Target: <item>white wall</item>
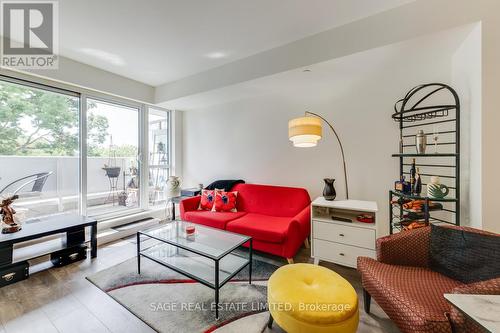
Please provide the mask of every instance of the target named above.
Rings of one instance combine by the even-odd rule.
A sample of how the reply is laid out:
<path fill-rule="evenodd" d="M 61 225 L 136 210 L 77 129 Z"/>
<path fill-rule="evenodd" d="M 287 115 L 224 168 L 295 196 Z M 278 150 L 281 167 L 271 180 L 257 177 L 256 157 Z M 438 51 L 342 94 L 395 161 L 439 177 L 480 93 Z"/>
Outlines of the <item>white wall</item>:
<path fill-rule="evenodd" d="M 495 232 L 500 233 L 500 221 L 498 218 L 498 187 L 497 183 L 500 160 L 499 148 L 500 136 L 499 123 L 500 125 L 500 95 L 499 91 L 500 83 L 500 21 L 498 18 L 499 9 L 495 9 L 489 8 L 489 15 L 482 20 L 482 47 L 481 51 L 482 71 L 481 85 L 482 87 L 481 102 L 482 106 L 481 121 L 481 182 L 482 186 L 481 190 L 483 229 Z M 492 1 L 496 6 L 500 6 L 500 1 Z"/>
<path fill-rule="evenodd" d="M 462 129 L 461 148 L 461 161 L 462 173 L 461 184 L 462 194 L 461 198 L 462 216 L 462 224 L 482 229 L 482 202 L 481 183 L 482 147 L 481 124 L 482 112 L 481 105 L 482 101 L 481 72 L 481 24 L 479 23 L 473 26 L 471 31 L 465 39 L 452 58 L 452 84 L 459 94 L 461 101 L 461 125 Z"/>
<path fill-rule="evenodd" d="M 201 73 L 155 88 L 155 101 L 169 107 L 176 107 L 177 101 L 185 96 L 201 93 L 242 82 L 331 59 L 380 46 L 451 28 L 481 22 L 481 72 L 481 165 L 481 211 L 483 229 L 500 233 L 500 224 L 497 211 L 498 186 L 494 180 L 498 178 L 498 165 L 500 165 L 500 155 L 497 148 L 500 137 L 498 126 L 500 122 L 500 95 L 497 90 L 500 85 L 500 23 L 498 16 L 500 9 L 500 0 L 418 0 L 411 3 L 307 38 Z"/>
<path fill-rule="evenodd" d="M 248 91 L 252 89 L 261 91 L 253 97 L 185 112 L 183 132 L 183 168 L 184 186 L 200 183 L 207 184 L 216 179 L 242 178 L 251 183 L 262 183 L 306 187 L 313 198 L 322 193 L 324 176 L 336 178 L 336 186 L 339 199 L 345 197 L 340 151 L 333 135 L 328 128 L 324 126 L 324 136 L 317 147 L 308 149 L 293 148 L 288 140 L 287 125 L 289 119 L 299 116 L 306 110 L 319 113 L 331 120 L 343 142 L 346 155 L 351 199 L 374 200 L 378 202 L 380 213 L 380 231 L 388 234 L 388 191 L 398 177 L 398 161 L 390 156 L 398 149 L 398 125 L 391 120 L 394 102 L 405 94 L 412 87 L 423 82 L 451 82 L 451 52 L 444 47 L 435 48 L 436 39 L 429 44 L 429 49 L 423 49 L 427 42 L 421 40 L 407 45 L 422 51 L 410 53 L 404 46 L 396 45 L 365 52 L 337 60 L 312 66 L 312 73 L 297 71 L 257 81 L 244 88 Z"/>

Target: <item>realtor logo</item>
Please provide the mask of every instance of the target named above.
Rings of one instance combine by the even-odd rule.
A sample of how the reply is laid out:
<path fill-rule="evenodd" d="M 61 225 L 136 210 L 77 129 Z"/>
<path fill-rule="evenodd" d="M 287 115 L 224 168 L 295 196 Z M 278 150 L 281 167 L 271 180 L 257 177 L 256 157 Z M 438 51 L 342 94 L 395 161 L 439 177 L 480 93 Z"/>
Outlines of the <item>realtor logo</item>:
<path fill-rule="evenodd" d="M 28 68 L 39 69 L 57 69 L 58 63 L 58 1 L 0 1 L 2 25 L 1 26 L 2 43 L 1 56 L 1 66 L 6 67 L 26 69 Z"/>

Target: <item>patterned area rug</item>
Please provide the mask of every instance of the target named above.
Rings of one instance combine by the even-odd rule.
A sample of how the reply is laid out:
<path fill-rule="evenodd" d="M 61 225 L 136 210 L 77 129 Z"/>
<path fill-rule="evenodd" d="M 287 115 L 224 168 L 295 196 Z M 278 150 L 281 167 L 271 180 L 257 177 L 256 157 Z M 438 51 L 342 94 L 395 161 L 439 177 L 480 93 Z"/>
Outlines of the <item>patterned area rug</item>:
<path fill-rule="evenodd" d="M 229 282 L 220 289 L 219 321 L 215 319 L 214 304 L 214 290 L 187 278 L 180 274 L 147 259 L 141 259 L 141 275 L 137 274 L 136 258 L 132 258 L 122 263 L 99 272 L 86 278 L 117 301 L 155 330 L 159 332 L 262 332 L 265 328 L 268 319 L 267 306 L 267 281 L 270 276 L 278 267 L 269 263 L 257 259 L 253 260 L 252 284 L 248 284 L 248 268 L 244 269 Z"/>

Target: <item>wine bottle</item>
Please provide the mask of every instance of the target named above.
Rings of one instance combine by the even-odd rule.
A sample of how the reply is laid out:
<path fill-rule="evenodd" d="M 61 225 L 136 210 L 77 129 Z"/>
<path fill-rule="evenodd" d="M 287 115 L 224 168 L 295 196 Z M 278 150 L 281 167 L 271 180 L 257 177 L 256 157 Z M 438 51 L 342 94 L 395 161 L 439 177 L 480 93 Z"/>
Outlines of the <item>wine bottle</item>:
<path fill-rule="evenodd" d="M 412 196 L 414 194 L 415 184 L 416 178 L 415 180 L 416 174 L 416 163 L 415 158 L 413 158 L 411 167 L 410 172 L 410 180 L 411 192 Z"/>
<path fill-rule="evenodd" d="M 420 195 L 422 191 L 422 182 L 420 174 L 420 171 L 418 167 L 416 170 L 416 174 L 415 189 L 414 191 L 415 195 Z"/>

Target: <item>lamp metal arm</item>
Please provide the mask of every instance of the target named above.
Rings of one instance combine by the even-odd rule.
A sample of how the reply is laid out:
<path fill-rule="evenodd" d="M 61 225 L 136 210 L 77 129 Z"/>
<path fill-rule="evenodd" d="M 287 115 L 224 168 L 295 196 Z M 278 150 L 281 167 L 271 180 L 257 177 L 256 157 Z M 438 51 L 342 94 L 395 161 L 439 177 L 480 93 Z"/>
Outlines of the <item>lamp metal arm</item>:
<path fill-rule="evenodd" d="M 339 144 L 341 152 L 343 163 L 343 167 L 345 182 L 346 198 L 349 199 L 348 184 L 348 179 L 346 169 L 346 165 L 344 151 L 343 146 L 339 137 L 339 136 L 330 122 L 320 115 L 312 112 L 306 111 L 305 114 L 306 116 L 309 115 L 315 116 L 319 118 L 325 122 L 330 128 L 333 132 Z"/>

